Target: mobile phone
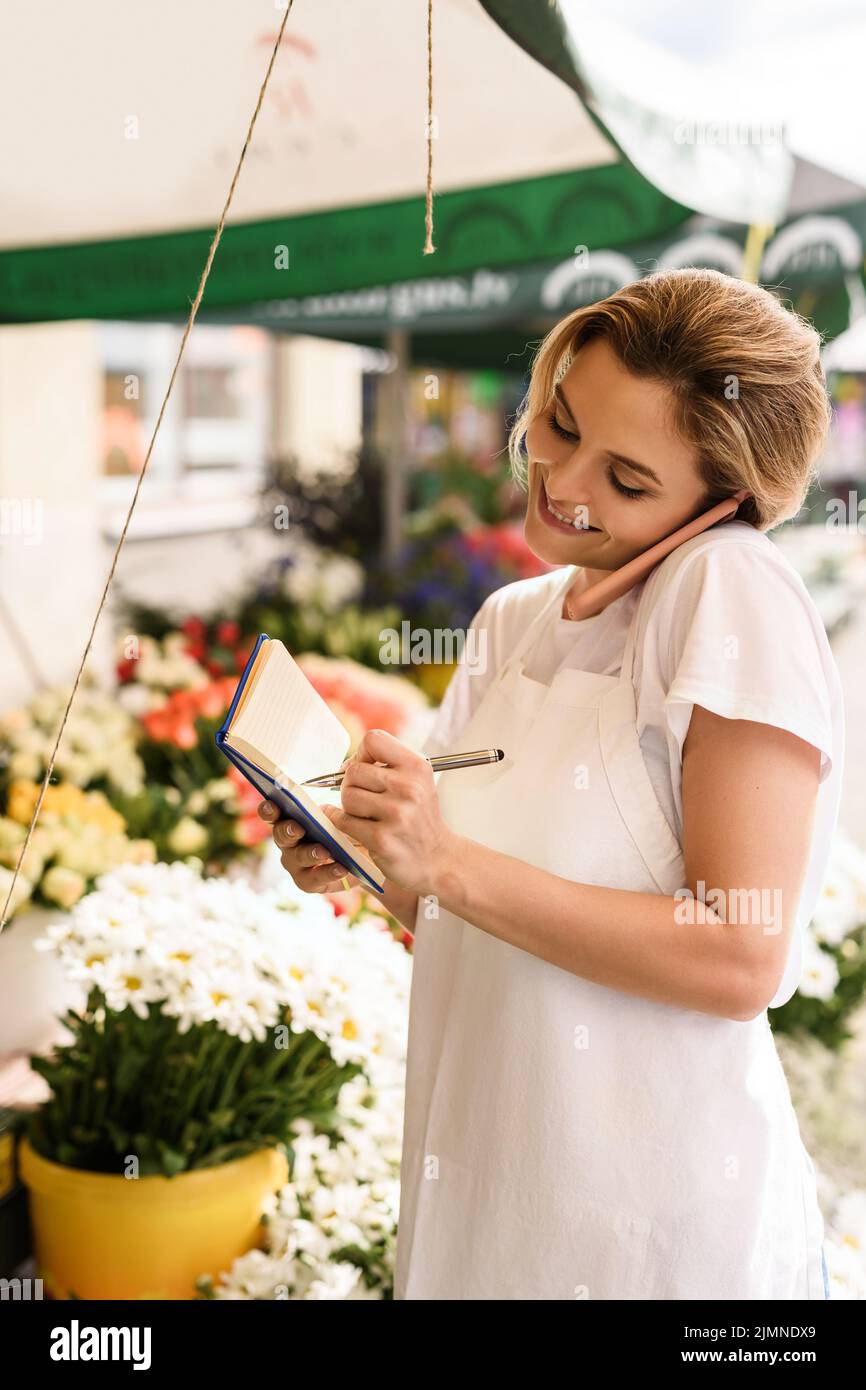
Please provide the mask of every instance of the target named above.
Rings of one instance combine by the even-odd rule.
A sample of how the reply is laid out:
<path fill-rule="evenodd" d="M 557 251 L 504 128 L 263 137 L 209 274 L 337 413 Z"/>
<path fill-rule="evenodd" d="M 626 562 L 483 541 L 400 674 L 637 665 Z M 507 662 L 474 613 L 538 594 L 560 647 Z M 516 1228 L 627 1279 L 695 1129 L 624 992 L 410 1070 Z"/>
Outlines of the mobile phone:
<path fill-rule="evenodd" d="M 664 538 L 588 589 L 569 605 L 573 617 L 579 619 L 595 616 L 610 603 L 624 594 L 636 584 L 648 576 L 658 563 L 681 544 L 715 524 L 734 515 L 742 501 L 751 495 L 747 490 L 740 490 Z"/>

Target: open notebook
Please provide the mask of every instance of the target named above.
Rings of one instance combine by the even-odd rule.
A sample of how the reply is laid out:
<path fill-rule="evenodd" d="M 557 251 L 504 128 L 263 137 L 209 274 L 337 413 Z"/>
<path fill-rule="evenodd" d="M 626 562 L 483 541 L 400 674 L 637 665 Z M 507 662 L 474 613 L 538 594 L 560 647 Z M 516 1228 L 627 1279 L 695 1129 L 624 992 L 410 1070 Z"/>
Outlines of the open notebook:
<path fill-rule="evenodd" d="M 362 847 L 334 826 L 314 799 L 323 792 L 298 785 L 309 779 L 337 771 L 348 753 L 351 742 L 349 733 L 303 673 L 282 642 L 261 633 L 242 674 L 224 722 L 215 735 L 217 746 L 257 790 L 280 807 L 284 815 L 300 824 L 309 837 L 326 845 L 336 860 L 378 892 L 384 888 L 385 877 Z M 325 794 L 333 805 L 334 789 Z"/>

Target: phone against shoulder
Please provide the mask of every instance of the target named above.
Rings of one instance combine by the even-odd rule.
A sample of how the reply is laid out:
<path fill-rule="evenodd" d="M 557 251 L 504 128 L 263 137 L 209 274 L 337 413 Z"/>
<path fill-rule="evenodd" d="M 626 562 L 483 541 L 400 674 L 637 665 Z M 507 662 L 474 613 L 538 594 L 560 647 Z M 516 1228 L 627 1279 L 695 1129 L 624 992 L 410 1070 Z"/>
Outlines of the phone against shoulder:
<path fill-rule="evenodd" d="M 750 494 L 744 489 L 713 507 L 666 537 L 584 592 L 569 606 L 574 618 L 581 619 L 593 616 L 649 575 L 658 563 L 681 544 L 715 524 L 734 515 L 740 505 Z"/>

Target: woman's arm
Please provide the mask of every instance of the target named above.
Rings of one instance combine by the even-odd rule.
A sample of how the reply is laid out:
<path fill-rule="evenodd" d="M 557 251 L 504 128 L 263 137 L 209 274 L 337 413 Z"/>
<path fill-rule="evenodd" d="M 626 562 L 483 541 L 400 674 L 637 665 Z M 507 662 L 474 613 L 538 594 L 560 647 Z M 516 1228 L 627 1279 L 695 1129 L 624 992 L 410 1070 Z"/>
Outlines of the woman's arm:
<path fill-rule="evenodd" d="M 416 922 L 418 895 L 415 891 L 403 889 L 386 878 L 384 889 L 380 897 L 388 912 L 392 914 L 409 932 L 414 933 Z"/>
<path fill-rule="evenodd" d="M 452 833 L 440 819 L 429 764 L 382 731 L 368 733 L 342 786 L 343 812 L 335 822 L 365 845 L 394 883 L 437 899 L 440 905 L 490 934 L 588 980 L 649 999 L 743 1021 L 755 1017 L 767 1006 L 780 980 L 808 858 L 818 784 L 820 752 L 810 744 L 773 726 L 723 718 L 695 705 L 683 754 L 683 848 L 688 889 L 698 898 L 722 893 L 718 911 L 666 896 L 575 883 Z"/>

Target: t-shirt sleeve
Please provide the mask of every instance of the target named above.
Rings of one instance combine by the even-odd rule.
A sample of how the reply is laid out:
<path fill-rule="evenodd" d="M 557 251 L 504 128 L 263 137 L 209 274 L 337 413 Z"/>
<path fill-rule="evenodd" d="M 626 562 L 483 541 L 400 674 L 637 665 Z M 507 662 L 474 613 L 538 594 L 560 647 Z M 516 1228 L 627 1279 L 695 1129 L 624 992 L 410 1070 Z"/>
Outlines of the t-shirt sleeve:
<path fill-rule="evenodd" d="M 748 546 L 731 544 L 708 547 L 693 554 L 674 577 L 649 621 L 644 651 L 650 688 L 641 713 L 645 723 L 655 704 L 679 763 L 695 703 L 723 717 L 766 723 L 788 731 L 821 750 L 820 781 L 828 777 L 834 757 L 835 668 L 822 622 L 802 581 L 780 556 Z"/>
<path fill-rule="evenodd" d="M 467 751 L 460 748 L 460 737 L 472 718 L 484 692 L 495 674 L 495 652 L 493 614 L 494 593 L 483 602 L 473 618 L 466 635 L 460 658 L 421 750 L 425 756 L 435 756 L 454 751 Z"/>

